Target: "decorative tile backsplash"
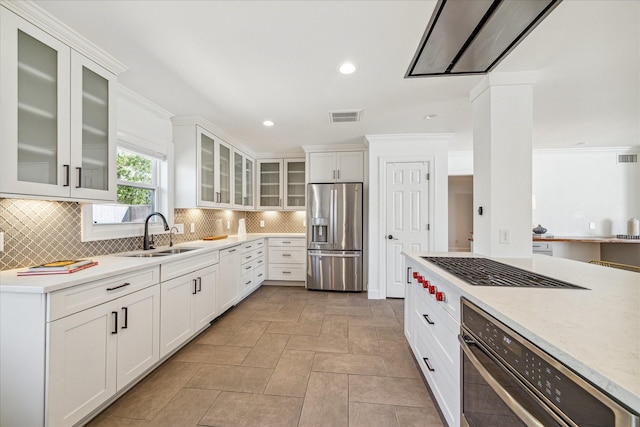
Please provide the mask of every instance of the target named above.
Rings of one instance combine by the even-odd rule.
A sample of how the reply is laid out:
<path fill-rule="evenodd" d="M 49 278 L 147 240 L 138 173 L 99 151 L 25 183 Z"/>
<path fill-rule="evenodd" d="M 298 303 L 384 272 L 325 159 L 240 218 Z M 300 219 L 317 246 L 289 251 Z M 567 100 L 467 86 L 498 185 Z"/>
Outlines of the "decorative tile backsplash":
<path fill-rule="evenodd" d="M 0 253 L 0 270 L 20 268 L 60 259 L 88 257 L 142 249 L 142 237 L 125 238 L 88 242 L 81 242 L 81 204 L 74 202 L 56 202 L 36 200 L 8 199 L 0 199 L 0 230 L 5 232 L 5 251 Z M 246 218 L 247 233 L 292 232 L 302 233 L 306 230 L 303 224 L 304 212 L 250 212 L 202 209 L 175 209 L 174 214 L 174 223 L 184 224 L 185 233 L 174 237 L 176 243 L 198 240 L 208 236 L 223 234 L 237 234 L 239 219 Z M 169 234 L 155 236 L 156 246 L 169 245 Z M 191 222 L 196 226 L 194 234 L 189 231 Z M 260 227 L 260 220 L 265 220 L 265 227 Z"/>
<path fill-rule="evenodd" d="M 284 233 L 305 233 L 306 227 L 302 224 L 306 217 L 306 211 L 266 211 L 262 212 L 246 212 L 246 224 L 248 233 L 273 233 L 277 232 Z M 260 220 L 264 220 L 264 227 L 260 227 Z"/>

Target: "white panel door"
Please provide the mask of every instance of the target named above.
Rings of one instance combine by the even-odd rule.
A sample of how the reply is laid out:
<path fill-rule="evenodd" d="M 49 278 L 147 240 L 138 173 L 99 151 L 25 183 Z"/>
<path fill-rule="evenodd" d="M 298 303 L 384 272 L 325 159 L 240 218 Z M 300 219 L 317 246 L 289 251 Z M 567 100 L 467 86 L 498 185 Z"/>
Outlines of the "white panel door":
<path fill-rule="evenodd" d="M 196 288 L 196 293 L 194 296 L 194 303 L 193 307 L 194 313 L 194 331 L 198 331 L 204 328 L 215 318 L 217 313 L 216 308 L 216 289 L 218 286 L 218 265 L 213 265 L 195 272 Z"/>
<path fill-rule="evenodd" d="M 119 319 L 117 335 L 118 339 L 117 356 L 117 389 L 120 390 L 152 366 L 159 360 L 160 292 L 160 285 L 155 285 L 123 297 L 118 300 L 118 307 Z"/>
<path fill-rule="evenodd" d="M 428 249 L 430 236 L 428 212 L 428 181 L 429 165 L 427 161 L 417 163 L 388 163 L 386 169 L 386 297 L 403 298 L 406 280 L 406 271 L 404 257 L 400 254 L 404 251 L 423 251 Z"/>
<path fill-rule="evenodd" d="M 118 319 L 117 302 L 111 301 L 49 323 L 49 334 L 48 397 L 47 401 L 48 413 L 47 426 L 72 426 L 116 393 L 116 362 Z"/>

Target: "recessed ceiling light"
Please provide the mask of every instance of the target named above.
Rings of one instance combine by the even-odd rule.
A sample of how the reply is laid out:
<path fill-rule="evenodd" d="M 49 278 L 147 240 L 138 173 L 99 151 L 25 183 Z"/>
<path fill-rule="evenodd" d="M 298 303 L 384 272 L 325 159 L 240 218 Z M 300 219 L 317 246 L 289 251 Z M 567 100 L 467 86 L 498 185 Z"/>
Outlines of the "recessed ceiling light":
<path fill-rule="evenodd" d="M 429 114 L 424 117 L 427 120 L 431 120 L 436 118 L 440 116 L 437 114 Z"/>
<path fill-rule="evenodd" d="M 265 120 L 264 122 L 263 120 L 263 125 L 269 127 L 274 126 L 275 123 L 273 121 L 269 120 Z"/>
<path fill-rule="evenodd" d="M 354 73 L 357 69 L 356 65 L 352 63 L 348 62 L 344 62 L 339 68 L 340 73 L 347 75 Z"/>
<path fill-rule="evenodd" d="M 580 145 L 584 145 L 588 144 L 584 141 L 580 141 L 574 144 L 578 146 Z"/>

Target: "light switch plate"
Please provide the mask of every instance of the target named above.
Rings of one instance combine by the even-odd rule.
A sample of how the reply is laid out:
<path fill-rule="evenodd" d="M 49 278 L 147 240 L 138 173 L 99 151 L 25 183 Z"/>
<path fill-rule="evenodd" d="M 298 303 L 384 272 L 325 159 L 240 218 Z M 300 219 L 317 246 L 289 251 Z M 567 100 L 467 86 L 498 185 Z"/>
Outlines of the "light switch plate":
<path fill-rule="evenodd" d="M 174 226 L 179 230 L 174 234 L 184 234 L 184 224 L 174 224 Z"/>
<path fill-rule="evenodd" d="M 195 232 L 195 225 L 194 223 L 190 223 L 190 232 L 193 233 Z"/>
<path fill-rule="evenodd" d="M 264 226 L 265 228 L 265 224 L 264 220 L 260 220 L 259 225 L 259 226 L 263 228 Z"/>
<path fill-rule="evenodd" d="M 589 228 L 590 230 L 594 230 L 596 229 L 596 225 L 595 222 L 589 222 Z"/>

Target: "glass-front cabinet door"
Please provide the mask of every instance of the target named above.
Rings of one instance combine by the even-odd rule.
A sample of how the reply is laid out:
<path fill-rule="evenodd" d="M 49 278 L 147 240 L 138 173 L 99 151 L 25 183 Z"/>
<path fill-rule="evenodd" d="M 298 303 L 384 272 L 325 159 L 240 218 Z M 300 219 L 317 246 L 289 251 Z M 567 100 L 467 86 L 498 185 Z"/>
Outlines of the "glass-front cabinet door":
<path fill-rule="evenodd" d="M 197 146 L 198 162 L 198 206 L 214 207 L 217 200 L 217 196 L 215 188 L 215 179 L 214 179 L 216 167 L 215 154 L 215 140 L 202 129 L 198 127 L 198 142 Z"/>
<path fill-rule="evenodd" d="M 116 76 L 108 72 L 47 33 L 4 8 L 0 8 L 0 50 L 2 54 L 0 65 L 0 137 L 2 153 L 0 160 L 0 193 L 112 201 L 116 199 L 115 88 Z"/>
<path fill-rule="evenodd" d="M 222 207 L 231 207 L 231 163 L 232 159 L 231 154 L 232 152 L 231 147 L 218 141 L 217 145 L 218 149 L 219 168 L 218 169 L 219 173 L 217 177 L 217 206 Z"/>
<path fill-rule="evenodd" d="M 255 204 L 254 197 L 254 160 L 245 157 L 245 188 L 244 207 L 253 209 Z"/>
<path fill-rule="evenodd" d="M 245 180 L 244 171 L 244 156 L 240 153 L 234 151 L 234 190 L 233 207 L 242 207 L 244 204 L 244 178 Z"/>
<path fill-rule="evenodd" d="M 114 140 L 117 129 L 115 118 L 115 89 L 116 77 L 77 53 L 72 51 L 71 86 L 72 90 L 71 111 L 71 123 L 73 147 L 71 153 L 71 195 L 80 198 L 116 200 L 116 144 Z"/>
<path fill-rule="evenodd" d="M 258 200 L 258 208 L 277 209 L 281 209 L 282 205 L 282 185 L 283 179 L 282 160 L 258 160 L 258 189 L 259 193 Z"/>
<path fill-rule="evenodd" d="M 285 209 L 298 210 L 305 210 L 305 195 L 306 191 L 305 176 L 305 163 L 304 159 L 284 159 L 286 181 L 285 192 Z"/>
<path fill-rule="evenodd" d="M 3 8 L 0 8 L 0 38 L 2 57 L 0 64 L 1 144 L 0 192 L 5 193 L 69 197 L 70 109 L 70 48 L 36 27 Z"/>
<path fill-rule="evenodd" d="M 233 208 L 240 209 L 254 209 L 253 190 L 254 168 L 254 161 L 243 153 L 234 151 L 233 155 L 234 159 L 234 180 L 234 187 Z"/>

